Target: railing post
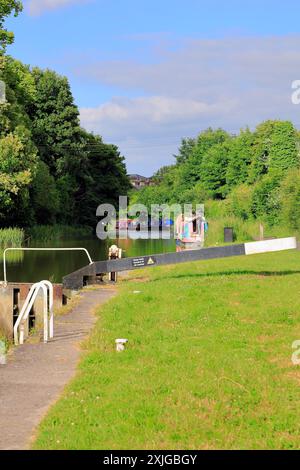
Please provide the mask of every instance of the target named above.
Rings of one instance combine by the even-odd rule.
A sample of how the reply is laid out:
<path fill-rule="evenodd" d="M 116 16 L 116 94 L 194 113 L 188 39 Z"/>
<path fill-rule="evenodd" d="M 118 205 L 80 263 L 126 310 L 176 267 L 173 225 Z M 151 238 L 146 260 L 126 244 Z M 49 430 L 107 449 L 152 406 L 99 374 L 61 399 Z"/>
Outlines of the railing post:
<path fill-rule="evenodd" d="M 42 290 L 43 288 L 44 298 L 43 306 L 44 308 L 44 343 L 47 343 L 48 341 L 48 331 L 49 327 L 48 320 L 48 291 L 47 287 L 43 281 L 41 284 Z"/>
<path fill-rule="evenodd" d="M 44 280 L 45 281 L 41 281 L 47 286 L 48 290 L 49 298 L 49 335 L 50 339 L 54 337 L 54 312 L 53 308 L 54 304 L 54 292 L 53 285 L 50 281 Z"/>

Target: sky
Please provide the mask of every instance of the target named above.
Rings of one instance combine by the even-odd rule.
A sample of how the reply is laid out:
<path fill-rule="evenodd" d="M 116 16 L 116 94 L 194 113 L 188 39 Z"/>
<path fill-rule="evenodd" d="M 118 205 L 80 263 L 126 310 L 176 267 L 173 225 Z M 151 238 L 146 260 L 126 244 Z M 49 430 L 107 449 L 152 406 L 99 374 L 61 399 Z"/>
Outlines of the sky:
<path fill-rule="evenodd" d="M 195 136 L 208 127 L 222 127 L 232 133 L 238 133 L 240 129 L 248 126 L 252 129 L 264 119 L 290 119 L 300 129 L 300 106 L 292 103 L 292 82 L 300 79 L 300 33 L 299 28 L 300 2 L 296 0 L 242 0 L 205 0 L 24 0 L 24 12 L 17 18 L 8 19 L 7 25 L 15 34 L 15 44 L 8 49 L 10 54 L 30 65 L 51 68 L 68 77 L 76 103 L 79 107 L 82 127 L 101 135 L 106 142 L 118 145 L 126 160 L 128 172 L 150 176 L 162 166 L 172 164 L 182 138 Z"/>

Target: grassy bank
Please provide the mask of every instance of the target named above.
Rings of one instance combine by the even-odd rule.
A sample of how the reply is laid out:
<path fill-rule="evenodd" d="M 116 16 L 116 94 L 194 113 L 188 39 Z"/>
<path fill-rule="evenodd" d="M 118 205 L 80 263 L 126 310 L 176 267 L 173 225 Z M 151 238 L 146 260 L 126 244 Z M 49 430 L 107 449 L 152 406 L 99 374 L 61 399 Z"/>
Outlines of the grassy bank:
<path fill-rule="evenodd" d="M 234 242 L 243 243 L 247 241 L 260 240 L 260 225 L 258 221 L 249 220 L 245 221 L 233 216 L 227 216 L 229 217 L 213 218 L 209 218 L 209 229 L 205 238 L 205 245 L 207 247 L 224 244 L 224 227 L 232 227 L 234 231 Z M 281 238 L 298 235 L 295 232 L 287 227 L 280 227 L 276 226 L 270 227 L 264 224 L 264 234 L 265 238 L 273 238 L 271 237 Z"/>
<path fill-rule="evenodd" d="M 61 398 L 41 424 L 34 447 L 40 449 L 230 449 L 242 448 L 259 449 L 265 448 L 296 449 L 300 446 L 299 396 L 300 369 L 292 364 L 292 343 L 300 338 L 300 252 L 289 252 L 188 264 L 134 273 L 135 278 L 121 283 L 119 296 L 108 303 L 101 311 L 94 332 L 85 345 L 86 351 L 75 379 L 67 388 Z M 114 340 L 120 337 L 129 338 L 127 351 L 118 355 L 114 350 Z"/>
<path fill-rule="evenodd" d="M 47 226 L 34 226 L 29 230 L 29 234 L 31 238 L 37 241 L 48 241 L 57 240 L 68 239 L 75 238 L 73 239 L 88 237 L 92 235 L 92 229 L 89 227 L 78 226 L 58 225 L 54 225 L 50 226 L 46 225 Z"/>
<path fill-rule="evenodd" d="M 236 242 L 241 243 L 260 239 L 260 222 L 263 225 L 265 238 L 277 237 L 278 238 L 298 235 L 296 230 L 282 223 L 271 226 L 264 220 L 259 220 L 252 218 L 244 219 L 235 215 L 228 201 L 215 201 L 211 200 L 206 202 L 205 207 L 205 214 L 209 224 L 209 230 L 206 236 L 206 246 L 212 246 L 219 245 L 224 243 L 224 227 L 232 227 L 234 230 L 234 237 Z"/>

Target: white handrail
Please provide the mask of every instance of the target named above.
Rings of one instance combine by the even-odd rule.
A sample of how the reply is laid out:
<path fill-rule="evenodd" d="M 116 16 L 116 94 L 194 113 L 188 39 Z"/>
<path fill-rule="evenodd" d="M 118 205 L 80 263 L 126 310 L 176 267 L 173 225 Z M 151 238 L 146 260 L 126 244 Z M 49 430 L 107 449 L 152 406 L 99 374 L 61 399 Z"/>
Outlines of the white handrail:
<path fill-rule="evenodd" d="M 50 281 L 44 280 L 45 281 L 41 281 L 48 287 L 49 293 L 49 316 L 50 314 L 49 323 L 49 336 L 51 340 L 54 336 L 54 308 L 53 310 L 54 302 L 54 290 L 53 285 Z"/>
<path fill-rule="evenodd" d="M 20 344 L 22 345 L 24 342 L 24 335 L 25 323 L 29 316 L 31 310 L 38 295 L 40 289 L 44 290 L 43 291 L 43 302 L 44 324 L 44 343 L 48 343 L 48 309 L 47 288 L 44 283 L 40 282 L 36 288 L 31 298 L 28 302 L 22 320 L 21 318 L 20 333 Z"/>
<path fill-rule="evenodd" d="M 29 301 L 31 299 L 32 295 L 37 287 L 39 286 L 39 283 L 36 283 L 32 285 L 25 301 L 14 326 L 14 341 L 16 345 L 19 344 L 18 333 L 18 329 Z"/>
<path fill-rule="evenodd" d="M 36 299 L 41 288 L 44 295 L 43 303 L 44 317 L 44 342 L 47 343 L 48 341 L 48 331 L 50 338 L 53 338 L 54 330 L 53 298 L 53 285 L 48 281 L 41 281 L 41 282 L 33 284 L 28 294 L 14 327 L 14 341 L 16 345 L 24 343 L 24 326 Z M 48 319 L 48 290 L 49 292 L 49 305 L 50 319 Z M 18 329 L 20 325 L 20 339 L 18 336 Z"/>

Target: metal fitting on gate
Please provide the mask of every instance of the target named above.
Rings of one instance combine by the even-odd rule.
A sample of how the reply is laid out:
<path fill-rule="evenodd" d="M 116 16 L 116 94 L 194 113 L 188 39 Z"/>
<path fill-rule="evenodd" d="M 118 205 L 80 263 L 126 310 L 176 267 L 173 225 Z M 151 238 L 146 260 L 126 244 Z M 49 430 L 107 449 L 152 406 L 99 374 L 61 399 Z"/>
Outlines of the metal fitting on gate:
<path fill-rule="evenodd" d="M 109 260 L 114 260 L 123 258 L 122 257 L 122 249 L 120 248 L 116 245 L 112 245 L 109 249 Z M 109 275 L 109 280 L 113 282 L 117 282 L 117 272 L 110 272 Z"/>

